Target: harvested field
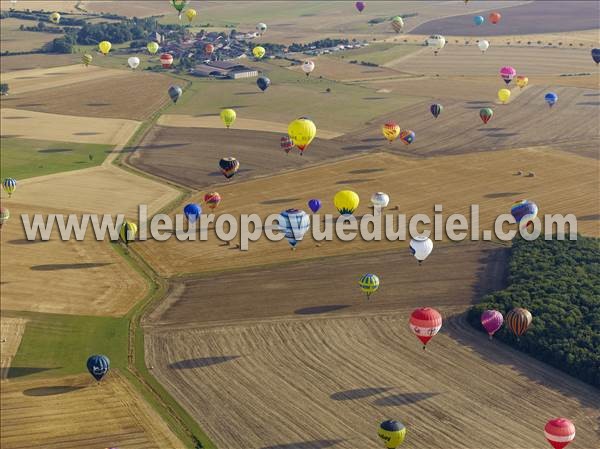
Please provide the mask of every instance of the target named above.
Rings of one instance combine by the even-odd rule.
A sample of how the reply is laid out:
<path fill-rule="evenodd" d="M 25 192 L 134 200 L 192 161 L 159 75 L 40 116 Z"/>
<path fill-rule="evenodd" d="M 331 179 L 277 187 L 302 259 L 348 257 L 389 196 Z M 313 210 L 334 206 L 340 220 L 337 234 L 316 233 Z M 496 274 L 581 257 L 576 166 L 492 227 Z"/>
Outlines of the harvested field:
<path fill-rule="evenodd" d="M 77 12 L 76 5 L 82 2 L 70 0 L 52 0 L 51 6 L 47 0 L 34 0 L 18 1 L 14 4 L 8 0 L 2 0 L 0 3 L 0 8 L 3 10 L 13 9 L 20 10 L 28 9 L 33 10 L 39 10 L 67 12 Z M 50 5 L 52 8 L 47 9 Z"/>
<path fill-rule="evenodd" d="M 29 80 L 24 80 L 22 84 L 17 84 L 18 80 L 29 77 L 22 74 L 26 72 L 11 73 L 17 85 L 13 93 L 13 81 L 10 85 L 11 95 L 1 100 L 3 108 L 23 109 L 47 113 L 75 115 L 89 117 L 118 118 L 144 121 L 169 100 L 166 94 L 168 88 L 174 81 L 170 78 L 161 74 L 100 68 L 96 66 L 87 67 L 81 65 L 51 69 L 32 85 Z M 60 74 L 50 72 L 50 70 L 61 70 Z"/>
<path fill-rule="evenodd" d="M 80 56 L 73 54 L 28 54 L 26 55 L 2 56 L 0 58 L 0 71 L 1 73 L 25 70 L 39 69 L 71 65 L 80 61 Z"/>
<path fill-rule="evenodd" d="M 182 297 L 163 314 L 165 321 L 154 327 L 155 319 L 148 324 L 147 353 L 155 375 L 195 417 L 218 447 L 273 448 L 379 448 L 375 431 L 378 422 L 391 417 L 401 420 L 408 428 L 406 447 L 441 449 L 533 449 L 543 443 L 543 427 L 549 415 L 568 416 L 578 425 L 577 445 L 591 448 L 597 439 L 600 395 L 594 389 L 484 336 L 454 315 L 477 297 L 476 285 L 495 288 L 502 275 L 498 248 L 462 245 L 444 249 L 438 259 L 407 271 L 397 263 L 408 256 L 391 253 L 381 257 L 365 255 L 343 259 L 343 265 L 350 264 L 346 272 L 332 259 L 246 273 L 239 273 L 188 281 Z M 441 309 L 446 324 L 424 353 L 407 325 L 409 311 L 425 304 Z M 369 304 L 359 295 L 357 280 L 361 273 L 369 270 L 382 273 L 382 285 Z M 224 286 L 233 293 L 225 298 L 222 294 Z M 195 313 L 194 324 L 185 311 Z M 236 422 L 236 432 L 231 432 L 231 421 Z M 251 299 L 260 294 L 260 305 Z M 192 297 L 200 302 L 192 307 Z"/>
<path fill-rule="evenodd" d="M 390 208 L 398 205 L 399 210 L 387 210 L 391 214 L 406 213 L 408 222 L 417 212 L 432 215 L 434 204 L 442 204 L 444 220 L 454 212 L 469 216 L 470 205 L 477 204 L 480 208 L 480 229 L 493 230 L 493 222 L 499 214 L 508 213 L 512 202 L 522 198 L 531 198 L 540 206 L 540 214 L 574 214 L 579 217 L 588 216 L 600 199 L 597 183 L 598 163 L 588 158 L 553 150 L 523 149 L 470 154 L 419 159 L 384 153 L 371 154 L 265 178 L 216 186 L 223 199 L 217 212 L 230 214 L 255 213 L 263 218 L 291 207 L 305 209 L 309 198 L 320 198 L 324 204 L 320 213 L 337 215 L 331 200 L 337 191 L 350 188 L 358 192 L 362 201 L 355 214 L 358 218 L 369 211 L 369 199 L 373 192 L 384 191 L 391 196 Z M 321 241 L 318 247 L 308 232 L 296 250 L 291 252 L 286 241 L 272 242 L 265 238 L 249 243 L 249 251 L 241 251 L 233 245 L 223 244 L 210 230 L 207 241 L 180 242 L 174 238 L 164 242 L 148 241 L 136 245 L 136 249 L 160 273 L 167 276 L 238 268 L 359 252 L 392 249 L 407 251 L 408 242 L 388 241 L 364 241 L 357 239 L 351 242 Z M 583 234 L 598 236 L 600 230 L 597 219 L 578 221 L 578 231 Z M 535 172 L 536 177 L 514 176 L 518 170 Z M 201 203 L 201 194 L 189 200 Z M 190 176 L 198 170 L 190 167 Z M 442 230 L 440 238 L 446 239 Z"/>
<path fill-rule="evenodd" d="M 61 241 L 57 230 L 52 232 L 50 241 L 28 241 L 20 219 L 20 213 L 65 213 L 65 210 L 51 210 L 45 207 L 29 207 L 16 203 L 12 200 L 3 200 L 3 206 L 10 208 L 11 218 L 2 228 L 2 262 L 1 267 L 2 289 L 2 310 L 10 310 L 102 316 L 123 316 L 147 291 L 146 281 L 105 241 L 96 241 L 90 231 L 84 241 Z M 48 202 L 48 189 L 39 200 Z"/>
<path fill-rule="evenodd" d="M 183 446 L 160 418 L 133 389 L 122 375 L 113 370 L 98 386 L 89 375 L 83 375 L 34 380 L 24 380 L 3 382 L 0 420 L 2 430 L 0 442 L 4 449 L 17 449 L 42 446 L 48 449 L 61 449 L 65 448 L 92 449 L 107 447 L 125 447 L 129 449 L 179 449 Z"/>
<path fill-rule="evenodd" d="M 5 379 L 11 364 L 13 358 L 19 347 L 23 333 L 24 333 L 27 320 L 20 318 L 14 318 L 2 316 L 0 319 L 0 342 L 1 346 L 0 355 L 0 379 Z"/>
<path fill-rule="evenodd" d="M 19 137 L 28 139 L 101 144 L 124 144 L 139 125 L 138 121 L 120 119 L 84 117 L 78 116 L 51 114 L 3 107 L 0 110 L 0 126 L 2 130 L 2 137 L 9 138 Z"/>
<path fill-rule="evenodd" d="M 3 18 L 1 22 L 0 47 L 0 52 L 10 52 L 29 51 L 41 49 L 45 44 L 60 36 L 60 34 L 56 34 L 45 32 L 22 31 L 19 29 L 20 25 L 28 26 L 35 26 L 37 22 L 10 18 Z"/>

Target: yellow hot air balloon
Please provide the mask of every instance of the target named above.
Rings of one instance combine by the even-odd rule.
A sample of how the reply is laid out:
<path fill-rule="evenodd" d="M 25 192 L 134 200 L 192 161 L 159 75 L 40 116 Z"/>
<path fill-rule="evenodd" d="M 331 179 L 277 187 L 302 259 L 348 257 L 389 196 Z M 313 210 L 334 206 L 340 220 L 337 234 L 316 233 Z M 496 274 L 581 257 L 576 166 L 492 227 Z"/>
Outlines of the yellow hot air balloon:
<path fill-rule="evenodd" d="M 384 136 L 390 143 L 394 141 L 399 135 L 401 130 L 398 124 L 390 121 L 390 122 L 385 123 L 382 127 L 382 132 Z"/>
<path fill-rule="evenodd" d="M 196 10 L 189 8 L 185 13 L 185 14 L 187 18 L 190 23 L 193 21 L 197 14 Z"/>
<path fill-rule="evenodd" d="M 386 448 L 391 449 L 395 449 L 402 445 L 405 439 L 406 434 L 406 430 L 405 426 L 401 423 L 397 421 L 393 420 L 388 420 L 381 423 L 378 429 L 378 435 L 384 443 Z"/>
<path fill-rule="evenodd" d="M 156 42 L 152 41 L 147 44 L 147 48 L 150 54 L 156 54 L 159 49 L 159 44 Z"/>
<path fill-rule="evenodd" d="M 528 85 L 528 77 L 524 76 L 517 76 L 516 81 L 517 86 L 521 89 L 522 89 Z"/>
<path fill-rule="evenodd" d="M 55 24 L 59 24 L 61 16 L 58 12 L 53 12 L 50 16 L 49 18 L 51 22 Z"/>
<path fill-rule="evenodd" d="M 109 53 L 112 46 L 112 44 L 108 41 L 103 41 L 98 44 L 98 46 L 100 51 L 103 55 L 107 55 Z"/>
<path fill-rule="evenodd" d="M 92 55 L 88 54 L 84 54 L 82 57 L 82 62 L 83 62 L 85 66 L 87 66 L 91 63 L 93 59 Z"/>
<path fill-rule="evenodd" d="M 264 47 L 260 46 L 257 46 L 253 48 L 252 52 L 255 58 L 256 57 L 258 59 L 262 59 L 266 52 L 266 51 Z"/>
<path fill-rule="evenodd" d="M 498 98 L 504 105 L 509 100 L 511 95 L 511 91 L 509 89 L 503 88 L 498 91 Z"/>
<path fill-rule="evenodd" d="M 312 141 L 316 134 L 316 126 L 312 121 L 303 117 L 291 122 L 288 127 L 288 135 L 300 151 L 302 153 L 305 149 Z"/>
<path fill-rule="evenodd" d="M 121 239 L 127 246 L 129 242 L 134 241 L 138 230 L 137 225 L 133 222 L 127 220 L 122 224 L 119 235 Z"/>
<path fill-rule="evenodd" d="M 343 190 L 336 193 L 334 197 L 334 204 L 336 208 L 341 215 L 352 215 L 357 208 L 359 204 L 359 197 L 357 193 L 349 190 Z"/>
<path fill-rule="evenodd" d="M 223 109 L 220 114 L 221 119 L 227 128 L 228 128 L 232 125 L 236 118 L 236 112 L 232 109 Z"/>

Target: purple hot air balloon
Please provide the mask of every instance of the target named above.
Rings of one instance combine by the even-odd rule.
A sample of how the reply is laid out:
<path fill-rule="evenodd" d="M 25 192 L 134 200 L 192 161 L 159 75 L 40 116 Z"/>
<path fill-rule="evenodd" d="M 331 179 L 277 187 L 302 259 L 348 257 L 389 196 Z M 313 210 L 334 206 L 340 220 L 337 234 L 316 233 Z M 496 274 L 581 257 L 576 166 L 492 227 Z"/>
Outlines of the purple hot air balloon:
<path fill-rule="evenodd" d="M 361 1 L 359 1 L 355 3 L 355 6 L 358 11 L 361 12 L 363 11 L 365 7 L 365 3 Z"/>
<path fill-rule="evenodd" d="M 312 212 L 315 213 L 321 208 L 321 201 L 317 199 L 312 199 L 308 201 L 308 205 Z"/>
<path fill-rule="evenodd" d="M 490 340 L 491 340 L 494 333 L 498 331 L 501 327 L 503 323 L 504 319 L 502 313 L 496 310 L 485 310 L 481 316 L 481 323 L 484 328 L 488 333 Z"/>

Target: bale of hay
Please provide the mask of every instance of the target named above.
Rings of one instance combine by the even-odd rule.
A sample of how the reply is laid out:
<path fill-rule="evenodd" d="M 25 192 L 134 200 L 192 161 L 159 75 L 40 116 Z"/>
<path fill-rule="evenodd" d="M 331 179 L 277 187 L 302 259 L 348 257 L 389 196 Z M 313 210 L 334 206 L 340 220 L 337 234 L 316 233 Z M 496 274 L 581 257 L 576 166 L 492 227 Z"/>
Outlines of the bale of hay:
<path fill-rule="evenodd" d="M 535 177 L 535 173 L 530 171 L 529 173 L 528 171 L 527 177 Z"/>

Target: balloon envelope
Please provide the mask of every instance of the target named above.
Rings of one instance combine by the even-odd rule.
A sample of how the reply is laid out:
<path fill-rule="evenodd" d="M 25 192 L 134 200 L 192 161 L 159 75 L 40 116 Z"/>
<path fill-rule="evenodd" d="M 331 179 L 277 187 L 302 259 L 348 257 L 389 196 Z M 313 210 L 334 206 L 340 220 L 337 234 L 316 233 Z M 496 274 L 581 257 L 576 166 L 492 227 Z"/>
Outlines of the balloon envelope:
<path fill-rule="evenodd" d="M 591 55 L 594 62 L 598 64 L 600 64 L 600 48 L 593 48 L 591 51 Z"/>
<path fill-rule="evenodd" d="M 291 122 L 288 126 L 288 135 L 302 153 L 305 149 L 312 141 L 316 135 L 316 126 L 309 118 L 300 118 Z"/>
<path fill-rule="evenodd" d="M 359 205 L 360 199 L 357 193 L 349 190 L 343 190 L 336 193 L 334 197 L 334 204 L 336 208 L 341 215 L 352 215 Z"/>
<path fill-rule="evenodd" d="M 491 338 L 501 327 L 504 321 L 502 313 L 496 310 L 485 310 L 481 316 L 481 323 L 484 328 Z"/>
<path fill-rule="evenodd" d="M 378 437 L 384 442 L 386 449 L 395 449 L 399 447 L 404 442 L 406 434 L 406 430 L 405 426 L 401 423 L 397 421 L 393 420 L 388 420 L 383 422 L 379 425 L 378 432 Z"/>
<path fill-rule="evenodd" d="M 516 82 L 517 86 L 521 89 L 527 86 L 528 82 L 528 77 L 520 75 L 516 77 Z"/>
<path fill-rule="evenodd" d="M 442 326 L 442 316 L 438 311 L 432 308 L 426 307 L 424 308 L 419 308 L 413 311 L 410 317 L 409 324 L 412 331 L 423 344 L 423 349 L 430 339 L 438 333 Z"/>
<path fill-rule="evenodd" d="M 133 69 L 137 68 L 140 64 L 140 59 L 137 57 L 132 57 L 128 58 L 128 65 Z"/>
<path fill-rule="evenodd" d="M 82 57 L 82 61 L 86 67 L 87 66 L 93 61 L 93 56 L 89 54 L 84 54 Z"/>
<path fill-rule="evenodd" d="M 236 119 L 236 114 L 235 110 L 231 109 L 227 108 L 229 109 L 223 109 L 220 114 L 220 117 L 223 122 L 228 129 L 232 124 L 233 124 Z"/>
<path fill-rule="evenodd" d="M 485 22 L 485 18 L 482 16 L 478 15 L 473 18 L 473 22 L 478 26 L 483 24 Z"/>
<path fill-rule="evenodd" d="M 269 78 L 262 76 L 256 80 L 257 85 L 263 92 L 270 86 L 271 82 Z"/>
<path fill-rule="evenodd" d="M 404 130 L 400 133 L 399 137 L 402 142 L 407 145 L 412 143 L 415 139 L 415 135 L 414 131 L 410 130 Z"/>
<path fill-rule="evenodd" d="M 173 57 L 171 54 L 167 53 L 163 53 L 160 57 L 160 61 L 163 68 L 167 69 L 170 68 L 173 62 Z"/>
<path fill-rule="evenodd" d="M 204 195 L 204 201 L 208 206 L 211 210 L 213 210 L 218 206 L 222 199 L 219 193 L 217 192 L 210 192 Z"/>
<path fill-rule="evenodd" d="M 215 50 L 215 48 L 213 44 L 207 43 L 204 47 L 204 52 L 209 55 L 211 55 Z"/>
<path fill-rule="evenodd" d="M 487 40 L 480 40 L 478 44 L 478 48 L 483 52 L 484 52 L 488 49 L 490 44 L 489 43 Z"/>
<path fill-rule="evenodd" d="M 562 449 L 575 439 L 576 430 L 574 424 L 569 420 L 565 418 L 556 418 L 548 421 L 544 429 L 544 434 L 549 443 L 553 446 L 554 449 Z"/>
<path fill-rule="evenodd" d="M 126 220 L 122 225 L 120 230 L 119 237 L 127 246 L 129 242 L 134 241 L 138 230 L 137 225 L 133 222 Z"/>
<path fill-rule="evenodd" d="M 89 372 L 96 380 L 96 381 L 100 381 L 107 373 L 110 367 L 110 361 L 107 356 L 101 355 L 93 355 L 88 358 L 86 365 Z"/>
<path fill-rule="evenodd" d="M 435 118 L 436 118 L 440 115 L 443 110 L 443 106 L 440 104 L 435 103 L 437 104 L 432 104 L 430 107 L 430 111 Z"/>
<path fill-rule="evenodd" d="M 506 84 L 509 84 L 516 75 L 516 71 L 513 67 L 509 66 L 505 66 L 500 69 L 500 74 L 501 78 L 505 81 Z"/>
<path fill-rule="evenodd" d="M 438 51 L 444 48 L 446 44 L 446 40 L 445 40 L 444 36 L 438 35 L 431 35 L 427 40 L 427 45 L 433 48 L 434 52 L 437 56 Z"/>
<path fill-rule="evenodd" d="M 361 12 L 363 11 L 365 7 L 365 3 L 361 1 L 359 1 L 355 3 L 355 6 L 358 11 Z"/>
<path fill-rule="evenodd" d="M 484 124 L 487 124 L 489 120 L 493 117 L 493 110 L 490 108 L 483 108 L 481 109 L 480 110 L 480 117 Z"/>
<path fill-rule="evenodd" d="M 147 48 L 150 54 L 156 54 L 159 49 L 159 44 L 153 41 L 147 44 Z"/>
<path fill-rule="evenodd" d="M 171 99 L 174 103 L 177 103 L 178 99 L 180 98 L 183 92 L 180 86 L 172 86 L 168 88 L 168 93 Z"/>
<path fill-rule="evenodd" d="M 228 179 L 229 179 L 235 175 L 239 169 L 240 165 L 236 158 L 230 157 L 222 158 L 219 162 L 219 166 L 223 175 Z"/>
<path fill-rule="evenodd" d="M 412 255 L 417 259 L 420 264 L 430 255 L 433 249 L 433 243 L 431 239 L 427 237 L 423 236 L 417 236 L 410 240 L 409 248 Z"/>
<path fill-rule="evenodd" d="M 400 134 L 400 126 L 396 123 L 391 121 L 386 123 L 382 126 L 382 132 L 384 136 L 390 143 L 394 141 Z"/>
<path fill-rule="evenodd" d="M 501 14 L 497 12 L 492 12 L 489 16 L 489 21 L 493 24 L 498 24 L 501 19 Z"/>
<path fill-rule="evenodd" d="M 381 207 L 383 208 L 388 206 L 390 199 L 389 197 L 386 193 L 382 192 L 377 192 L 372 195 L 371 200 L 372 204 L 377 207 Z"/>
<path fill-rule="evenodd" d="M 305 60 L 302 64 L 302 69 L 307 76 L 313 71 L 315 67 L 315 63 L 311 60 Z"/>
<path fill-rule="evenodd" d="M 404 26 L 404 22 L 401 16 L 395 16 L 392 20 L 391 25 L 392 23 L 392 27 L 396 33 L 400 33 Z"/>
<path fill-rule="evenodd" d="M 3 180 L 2 185 L 2 186 L 4 190 L 9 196 L 9 198 L 16 189 L 17 185 L 17 181 L 13 178 L 8 177 Z"/>
<path fill-rule="evenodd" d="M 263 33 L 267 30 L 267 25 L 264 23 L 258 23 L 256 26 L 256 30 L 260 33 L 262 34 Z"/>
<path fill-rule="evenodd" d="M 0 229 L 4 223 L 5 222 L 10 218 L 10 213 L 9 209 L 4 207 L 0 207 Z"/>
<path fill-rule="evenodd" d="M 280 214 L 279 219 L 279 229 L 285 233 L 285 237 L 292 248 L 295 248 L 298 243 L 302 240 L 304 235 L 310 227 L 310 218 L 304 211 L 296 209 L 287 209 Z"/>
<path fill-rule="evenodd" d="M 190 23 L 193 21 L 197 14 L 197 11 L 194 9 L 189 8 L 185 13 L 186 17 Z"/>
<path fill-rule="evenodd" d="M 260 46 L 257 46 L 253 48 L 252 52 L 255 58 L 260 59 L 265 55 L 266 51 L 264 47 Z"/>
<path fill-rule="evenodd" d="M 201 214 L 202 210 L 200 205 L 194 203 L 190 203 L 185 206 L 183 210 L 184 214 L 189 222 L 193 223 L 198 220 Z"/>
<path fill-rule="evenodd" d="M 507 326 L 517 337 L 521 336 L 526 332 L 530 325 L 532 321 L 532 316 L 530 312 L 526 309 L 522 308 L 514 308 L 507 314 L 506 319 Z"/>
<path fill-rule="evenodd" d="M 511 214 L 516 220 L 517 224 L 526 225 L 537 216 L 538 212 L 538 208 L 537 204 L 532 201 L 525 199 L 515 202 L 511 207 Z"/>
<path fill-rule="evenodd" d="M 53 23 L 58 24 L 60 21 L 61 15 L 57 12 L 53 12 L 50 16 L 50 21 Z"/>
<path fill-rule="evenodd" d="M 308 201 L 308 205 L 312 212 L 315 213 L 319 211 L 317 210 L 320 210 L 322 204 L 320 200 L 316 199 L 312 199 Z"/>
<path fill-rule="evenodd" d="M 109 53 L 112 46 L 112 44 L 108 41 L 103 41 L 98 44 L 98 45 L 100 52 L 105 55 Z"/>
<path fill-rule="evenodd" d="M 511 95 L 511 91 L 509 89 L 505 89 L 505 88 L 499 90 L 497 95 L 499 100 L 504 104 L 505 103 L 509 100 Z"/>
<path fill-rule="evenodd" d="M 556 103 L 558 99 L 558 95 L 557 94 L 553 92 L 550 92 L 546 94 L 544 98 L 548 105 L 551 107 Z"/>
<path fill-rule="evenodd" d="M 369 299 L 371 294 L 377 291 L 380 285 L 380 281 L 377 275 L 373 274 L 364 274 L 359 281 L 359 285 L 363 293 L 367 294 L 367 299 Z"/>
<path fill-rule="evenodd" d="M 294 144 L 292 140 L 289 136 L 282 136 L 280 140 L 280 145 L 283 150 L 288 154 L 291 150 L 293 148 Z"/>

